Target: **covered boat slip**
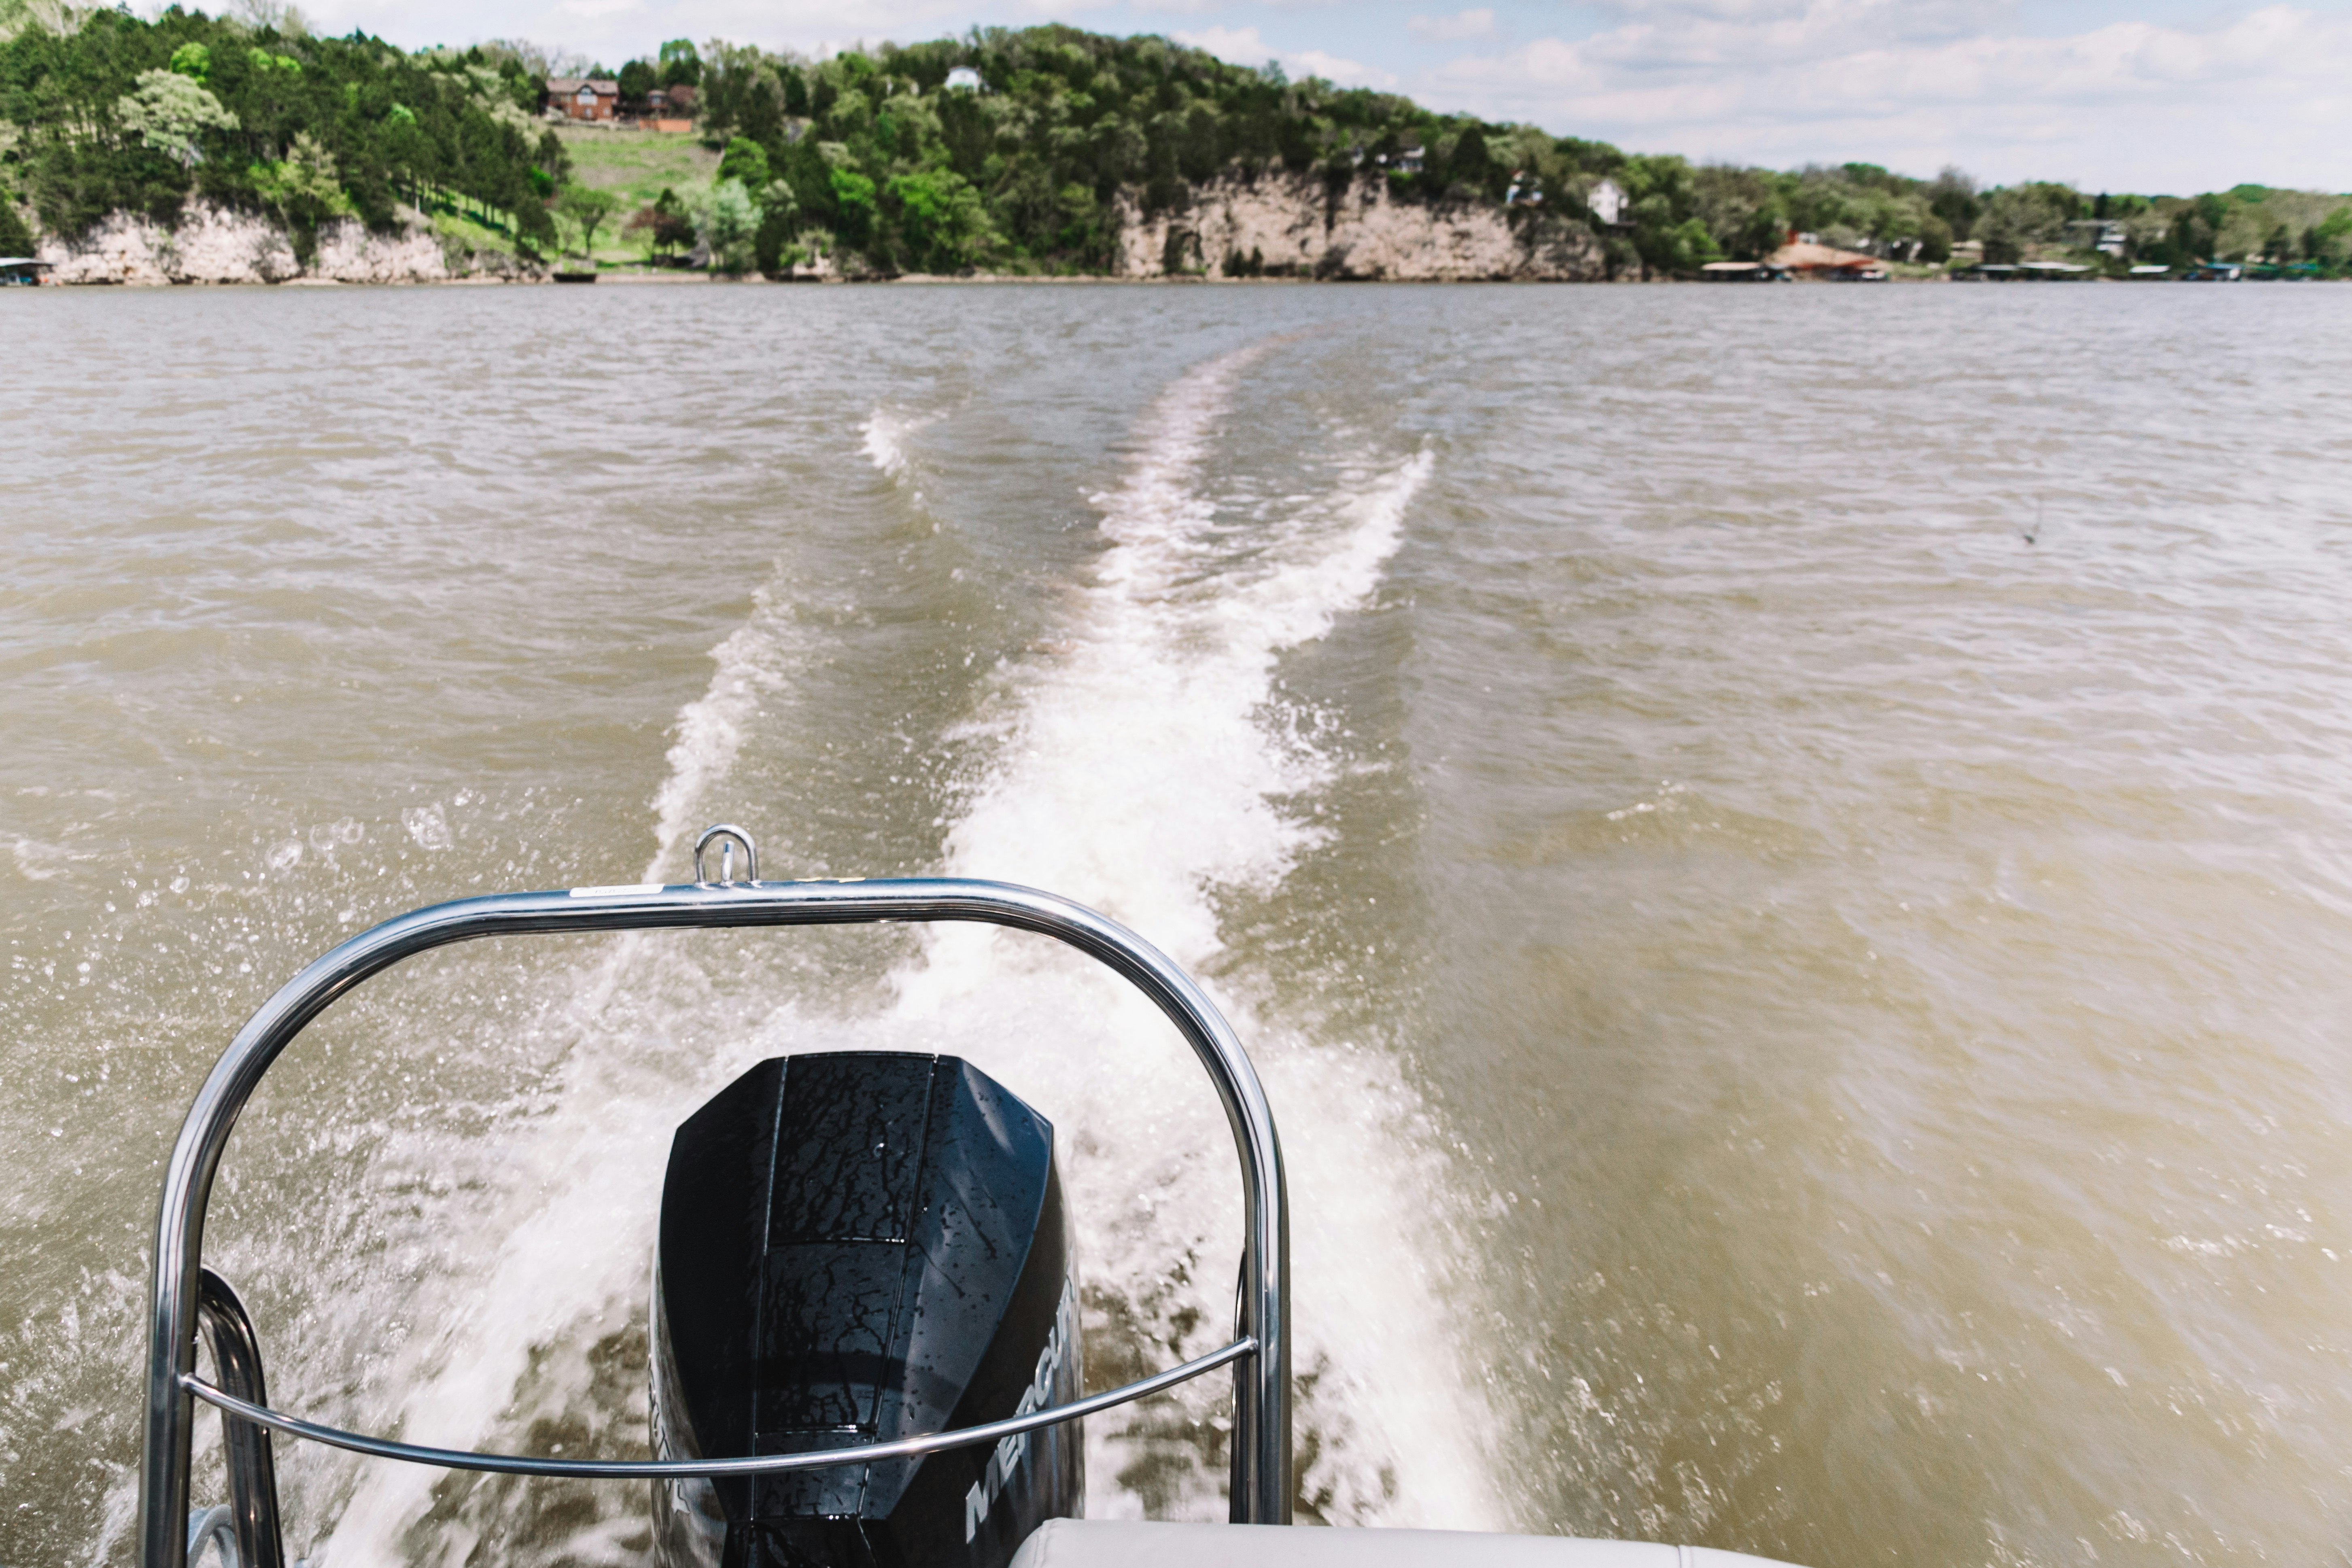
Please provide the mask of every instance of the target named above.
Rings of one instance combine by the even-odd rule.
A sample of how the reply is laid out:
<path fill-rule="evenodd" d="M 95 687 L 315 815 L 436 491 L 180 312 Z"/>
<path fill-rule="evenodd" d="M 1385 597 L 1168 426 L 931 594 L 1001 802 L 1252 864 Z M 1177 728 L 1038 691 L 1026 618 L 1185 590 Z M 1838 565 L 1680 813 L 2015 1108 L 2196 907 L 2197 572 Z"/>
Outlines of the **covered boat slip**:
<path fill-rule="evenodd" d="M 1401 1568 L 1457 1564 L 1464 1568 L 1734 1568 L 1769 1565 L 1770 1560 L 1707 1548 L 1612 1541 L 1417 1530 L 1339 1529 L 1064 1520 L 1046 1521 L 1023 1545 L 1009 1568 Z"/>

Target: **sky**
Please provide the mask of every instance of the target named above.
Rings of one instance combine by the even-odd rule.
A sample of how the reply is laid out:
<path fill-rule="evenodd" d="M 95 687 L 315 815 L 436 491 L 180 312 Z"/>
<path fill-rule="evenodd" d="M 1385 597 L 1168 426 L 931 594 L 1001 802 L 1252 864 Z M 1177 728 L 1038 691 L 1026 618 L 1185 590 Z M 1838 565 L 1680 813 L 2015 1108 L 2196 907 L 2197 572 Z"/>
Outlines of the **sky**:
<path fill-rule="evenodd" d="M 864 40 L 910 42 L 985 26 L 1064 20 L 1101 33 L 1160 33 L 1235 61 L 1405 93 L 1424 104 L 1651 152 L 1778 167 L 1864 160 L 1922 176 L 1952 163 L 1989 184 L 2050 177 L 2089 190 L 2189 193 L 2242 183 L 2352 191 L 2352 0 L 2263 5 L 2166 0 L 1507 0 L 1462 7 L 1370 0 L 1006 0 L 982 6 L 964 0 L 303 0 L 302 9 L 322 31 L 363 28 L 407 47 L 509 36 L 584 54 L 613 67 L 677 36 L 825 52 Z"/>

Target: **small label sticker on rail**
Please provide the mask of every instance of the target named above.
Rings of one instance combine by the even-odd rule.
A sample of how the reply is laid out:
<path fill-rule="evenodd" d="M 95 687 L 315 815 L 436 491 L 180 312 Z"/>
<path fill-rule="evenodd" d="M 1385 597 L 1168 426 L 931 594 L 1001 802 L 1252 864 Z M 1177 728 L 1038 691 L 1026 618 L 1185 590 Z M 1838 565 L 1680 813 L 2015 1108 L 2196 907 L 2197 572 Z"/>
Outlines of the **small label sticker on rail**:
<path fill-rule="evenodd" d="M 578 887 L 568 889 L 571 898 L 609 898 L 635 896 L 661 892 L 664 885 L 657 883 L 644 884 Z"/>

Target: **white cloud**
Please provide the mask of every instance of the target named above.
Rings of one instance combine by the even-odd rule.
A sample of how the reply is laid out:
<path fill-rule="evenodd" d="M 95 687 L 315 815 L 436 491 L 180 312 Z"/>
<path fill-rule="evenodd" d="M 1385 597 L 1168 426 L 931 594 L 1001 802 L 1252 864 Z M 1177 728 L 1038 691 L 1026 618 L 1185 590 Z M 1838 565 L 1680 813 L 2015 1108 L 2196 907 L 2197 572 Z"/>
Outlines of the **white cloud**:
<path fill-rule="evenodd" d="M 2352 19 L 2273 5 L 2199 30 L 2132 20 L 2062 37 L 1956 27 L 1953 7 L 1879 0 L 1618 0 L 1618 25 L 1578 40 L 1548 37 L 1509 49 L 1456 57 L 1415 85 L 1437 101 L 1644 149 L 1771 164 L 1861 158 L 1921 173 L 1957 160 L 1986 178 L 2075 177 L 2118 188 L 2201 189 L 2251 178 L 2279 184 L 2345 184 L 2340 149 L 2352 132 Z"/>
<path fill-rule="evenodd" d="M 1434 42 L 1452 42 L 1490 37 L 1496 34 L 1496 12 L 1490 8 L 1474 8 L 1445 16 L 1415 16 L 1409 20 L 1408 28 L 1416 36 Z"/>
<path fill-rule="evenodd" d="M 1278 60 L 1286 74 L 1294 78 L 1318 76 L 1345 86 L 1395 87 L 1400 79 L 1393 73 L 1318 49 L 1284 50 L 1268 46 L 1256 27 L 1233 28 L 1214 26 L 1196 30 L 1179 30 L 1171 35 L 1177 42 L 1204 50 L 1234 64 L 1261 66 L 1270 59 Z"/>
<path fill-rule="evenodd" d="M 1399 85 L 1400 78 L 1390 71 L 1315 49 L 1285 52 L 1279 56 L 1287 73 L 1295 77 L 1313 75 L 1340 85 L 1391 89 Z"/>
<path fill-rule="evenodd" d="M 557 10 L 566 17 L 587 18 L 605 17 L 625 13 L 634 14 L 639 10 L 638 0 L 560 0 Z"/>
<path fill-rule="evenodd" d="M 1205 28 L 1180 31 L 1173 35 L 1176 40 L 1190 47 L 1202 49 L 1234 63 L 1257 66 L 1275 57 L 1275 50 L 1265 41 L 1257 27 L 1230 28 L 1222 26 L 1213 26 Z"/>

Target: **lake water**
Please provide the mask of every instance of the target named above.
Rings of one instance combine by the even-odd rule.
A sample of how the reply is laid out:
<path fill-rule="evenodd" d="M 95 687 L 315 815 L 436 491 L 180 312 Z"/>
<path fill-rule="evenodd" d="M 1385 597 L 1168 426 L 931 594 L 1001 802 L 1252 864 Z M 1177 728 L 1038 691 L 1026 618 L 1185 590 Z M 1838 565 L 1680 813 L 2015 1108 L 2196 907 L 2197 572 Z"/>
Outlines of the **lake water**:
<path fill-rule="evenodd" d="M 473 891 L 683 878 L 700 826 L 744 823 L 770 876 L 961 873 L 1036 883 L 1106 909 L 1202 973 L 1262 1065 L 1293 1174 L 1303 1506 L 1318 1519 L 1687 1540 L 1815 1564 L 2318 1563 L 2352 1552 L 2352 289 L 906 288 L 0 292 L 0 1563 L 121 1562 L 132 1518 L 139 1341 L 160 1156 L 234 1028 L 305 960 L 377 919 Z M 256 1310 L 278 1405 L 411 1442 L 641 1453 L 646 1263 L 669 1130 L 709 1092 L 766 1054 L 856 1044 L 965 1053 L 1055 1121 L 1080 1225 L 1088 1380 L 1097 1387 L 1221 1342 L 1239 1226 L 1230 1143 L 1203 1079 L 1157 1016 L 1040 938 L 874 930 L 514 941 L 441 952 L 372 984 L 297 1042 L 239 1125 L 207 1247 Z M 458 1479 L 281 1444 L 291 1551 L 323 1567 L 640 1562 L 644 1489 Z M 1088 1427 L 1093 1512 L 1221 1517 L 1222 1403 L 1204 1385 Z M 221 1487 L 209 1418 L 199 1498 Z"/>

